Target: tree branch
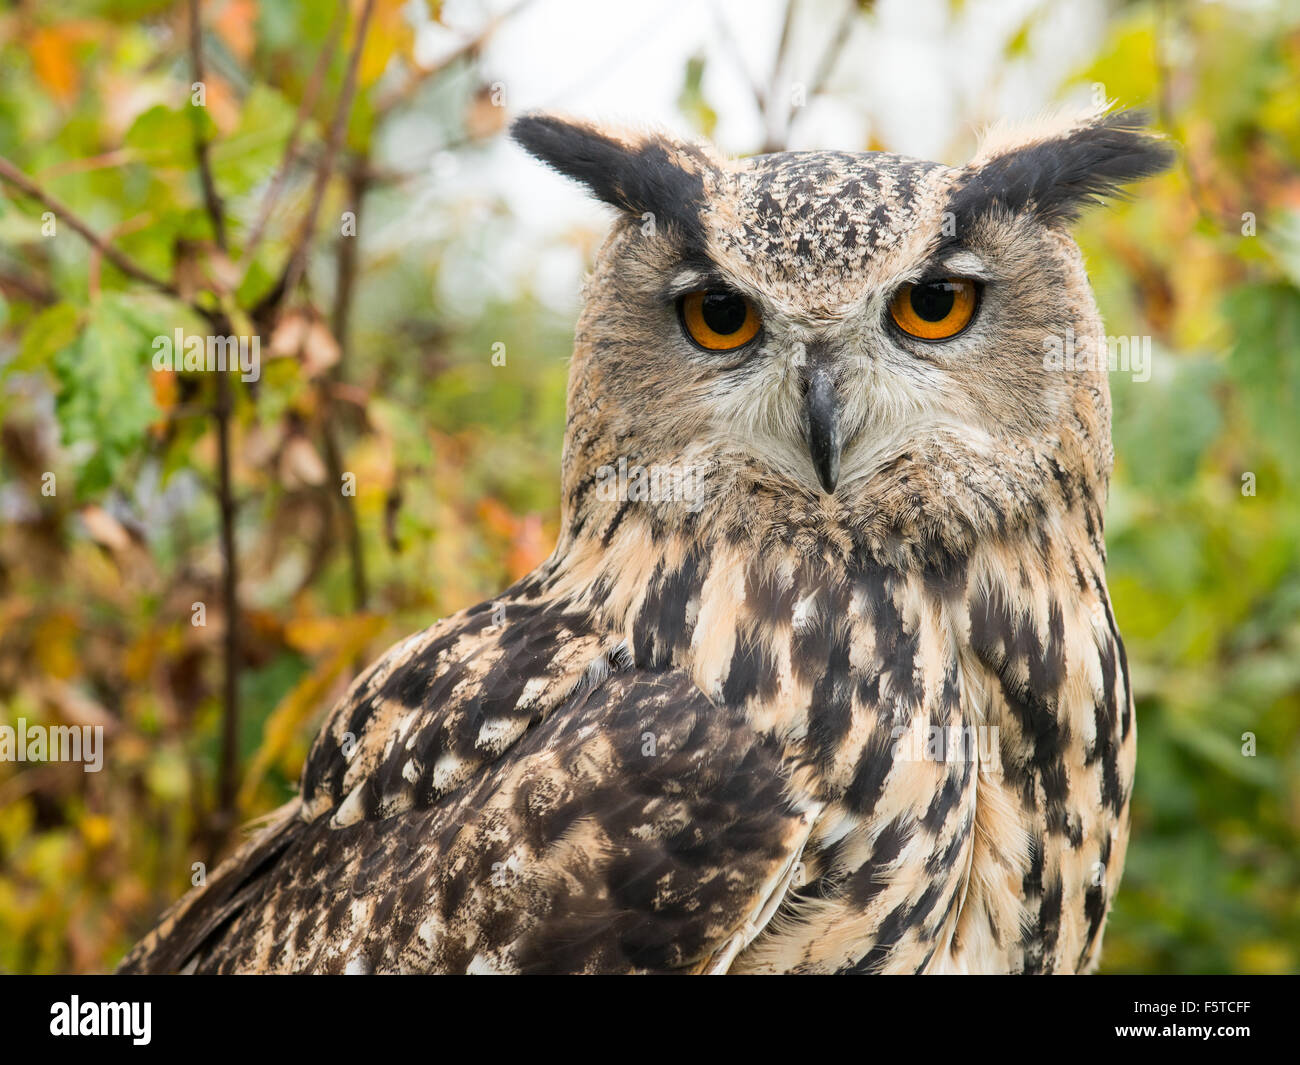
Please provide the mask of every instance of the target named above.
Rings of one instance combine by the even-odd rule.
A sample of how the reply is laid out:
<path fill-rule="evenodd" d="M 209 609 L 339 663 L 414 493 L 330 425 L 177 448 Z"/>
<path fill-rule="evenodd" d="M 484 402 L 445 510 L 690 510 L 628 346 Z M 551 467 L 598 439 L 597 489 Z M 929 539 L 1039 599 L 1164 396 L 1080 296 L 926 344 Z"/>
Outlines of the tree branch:
<path fill-rule="evenodd" d="M 302 277 L 314 235 L 316 223 L 324 196 L 347 125 L 355 92 L 360 58 L 374 6 L 374 0 L 365 0 L 358 23 L 345 77 L 326 147 L 316 173 L 310 206 L 283 274 L 283 287 L 278 297 L 281 304 L 290 299 Z"/>
<path fill-rule="evenodd" d="M 195 149 L 206 210 L 211 220 L 217 245 L 224 251 L 227 245 L 222 202 L 216 188 L 211 169 L 210 156 L 210 144 L 202 131 L 200 122 L 196 117 L 194 121 L 195 137 Z M 189 44 L 194 80 L 199 83 L 205 82 L 202 52 L 202 36 L 199 6 L 199 0 L 189 0 Z"/>
<path fill-rule="evenodd" d="M 728 49 L 739 72 L 747 83 L 753 96 L 760 119 L 766 115 L 766 90 L 750 71 L 742 50 L 724 14 L 714 1 L 713 8 L 714 21 L 718 31 L 718 37 Z"/>
<path fill-rule="evenodd" d="M 179 292 L 172 284 L 155 276 L 124 254 L 113 247 L 65 205 L 52 195 L 42 190 L 28 177 L 7 159 L 0 155 L 0 178 L 8 182 L 29 197 L 37 201 L 54 213 L 124 274 L 175 298 L 180 298 Z"/>
<path fill-rule="evenodd" d="M 805 99 L 805 103 L 824 92 L 826 87 L 851 33 L 853 23 L 860 10 L 868 10 L 874 5 L 870 2 L 860 5 L 857 0 L 848 0 L 847 5 L 815 68 Z M 785 140 L 787 144 L 797 109 L 791 102 L 785 120 Z"/>
<path fill-rule="evenodd" d="M 814 76 L 809 89 L 809 98 L 824 92 L 845 45 L 851 33 L 853 24 L 860 11 L 868 11 L 874 6 L 874 2 L 860 3 L 855 0 L 850 0 L 834 33 L 830 39 L 819 63 L 815 69 Z"/>
<path fill-rule="evenodd" d="M 348 354 L 350 316 L 357 274 L 358 247 L 362 207 L 369 188 L 370 172 L 368 157 L 364 155 L 352 161 L 348 171 L 348 204 L 355 215 L 357 228 L 356 235 L 336 237 L 336 280 L 330 326 L 339 348 L 339 360 L 328 370 L 322 396 L 325 417 L 322 424 L 326 461 L 333 492 L 337 492 L 345 527 L 351 571 L 354 610 L 360 612 L 367 608 L 368 588 L 360 526 L 357 516 L 355 498 L 341 493 L 342 451 L 338 439 L 335 411 L 334 385 L 341 381 Z"/>
<path fill-rule="evenodd" d="M 218 372 L 216 376 L 216 400 L 213 410 L 218 440 L 218 482 L 216 491 L 220 520 L 220 539 L 223 559 L 222 592 L 224 619 L 223 644 L 223 700 L 221 757 L 218 776 L 218 801 L 211 827 L 209 848 L 211 860 L 215 861 L 223 843 L 238 821 L 237 799 L 239 778 L 239 731 L 240 711 L 238 693 L 240 666 L 239 634 L 238 569 L 234 527 L 236 504 L 232 488 L 230 426 L 233 403 L 228 373 Z"/>
<path fill-rule="evenodd" d="M 432 66 L 418 69 L 412 72 L 403 85 L 391 91 L 375 104 L 375 115 L 384 115 L 395 107 L 410 100 L 421 84 L 463 59 L 476 57 L 499 27 L 529 5 L 533 0 L 520 0 L 514 6 L 501 14 L 491 18 L 486 26 L 476 35 L 463 43 Z"/>
<path fill-rule="evenodd" d="M 239 271 L 241 275 L 251 262 L 262 239 L 271 214 L 282 192 L 290 170 L 297 157 L 302 131 L 318 97 L 325 75 L 336 51 L 344 21 L 345 5 L 340 3 L 331 24 L 327 39 L 322 48 L 304 91 L 284 155 L 272 179 L 242 254 Z"/>
<path fill-rule="evenodd" d="M 26 272 L 20 273 L 7 273 L 0 270 L 0 294 L 8 296 L 12 294 L 44 308 L 58 301 L 57 294 L 41 282 L 26 276 Z"/>
<path fill-rule="evenodd" d="M 1168 133 L 1175 132 L 1176 126 L 1171 95 L 1172 77 L 1166 44 L 1171 16 L 1164 0 L 1155 5 L 1155 30 L 1153 40 L 1157 87 L 1156 98 L 1157 118 L 1162 129 Z M 1197 168 L 1192 149 L 1188 147 L 1181 155 L 1188 184 L 1190 198 L 1199 215 L 1217 230 L 1233 227 L 1234 223 L 1230 217 L 1225 223 L 1224 216 L 1210 201 L 1207 186 Z"/>
<path fill-rule="evenodd" d="M 767 153 L 784 149 L 788 140 L 789 128 L 788 116 L 782 115 L 786 128 L 782 130 L 775 129 L 776 109 L 776 100 L 780 98 L 779 79 L 785 65 L 791 40 L 794 17 L 795 0 L 787 0 L 777 47 L 767 89 L 759 93 L 760 116 L 764 131 L 764 143 L 760 151 Z"/>
<path fill-rule="evenodd" d="M 106 239 L 111 240 L 146 227 L 154 218 L 147 212 L 118 223 L 106 235 Z M 92 299 L 97 299 L 99 294 L 102 253 L 97 249 L 92 247 L 89 258 L 88 271 L 88 290 Z"/>

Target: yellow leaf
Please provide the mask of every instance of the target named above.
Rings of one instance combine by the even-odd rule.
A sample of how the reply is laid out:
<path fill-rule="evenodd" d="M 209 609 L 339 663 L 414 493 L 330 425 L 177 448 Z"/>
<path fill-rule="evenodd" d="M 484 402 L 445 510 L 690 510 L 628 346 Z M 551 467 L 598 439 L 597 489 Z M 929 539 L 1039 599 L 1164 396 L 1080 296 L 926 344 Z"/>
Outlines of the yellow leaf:
<path fill-rule="evenodd" d="M 264 724 L 262 742 L 242 781 L 239 797 L 240 809 L 250 809 L 265 775 L 299 734 L 313 715 L 319 710 L 331 687 L 350 662 L 384 627 L 385 619 L 378 615 L 365 615 L 336 623 L 337 638 L 331 651 L 281 699 Z"/>
<path fill-rule="evenodd" d="M 345 639 L 348 628 L 355 619 L 324 616 L 307 616 L 290 620 L 284 627 L 284 637 L 287 643 L 296 650 L 308 655 L 314 656 L 327 652 Z"/>
<path fill-rule="evenodd" d="M 35 628 L 32 643 L 34 651 L 36 669 L 55 679 L 66 679 L 77 675 L 80 664 L 77 653 L 79 632 L 75 617 L 66 611 L 56 611 L 43 619 Z"/>
<path fill-rule="evenodd" d="M 112 837 L 112 823 L 107 816 L 96 814 L 86 815 L 81 824 L 81 833 L 90 848 L 96 850 L 106 846 Z"/>
<path fill-rule="evenodd" d="M 401 54 L 410 59 L 412 53 L 414 38 L 413 30 L 404 13 L 405 0 L 377 0 L 371 19 L 359 66 L 358 77 L 360 86 L 364 88 L 372 84 L 383 74 L 394 55 Z"/>

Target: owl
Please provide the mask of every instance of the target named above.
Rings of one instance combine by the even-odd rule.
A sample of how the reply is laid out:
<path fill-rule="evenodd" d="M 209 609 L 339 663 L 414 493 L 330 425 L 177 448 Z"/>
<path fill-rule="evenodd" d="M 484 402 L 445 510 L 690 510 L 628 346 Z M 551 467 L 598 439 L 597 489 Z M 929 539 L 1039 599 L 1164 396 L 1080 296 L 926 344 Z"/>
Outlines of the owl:
<path fill-rule="evenodd" d="M 560 536 L 553 555 L 509 590 L 401 642 L 360 677 L 323 725 L 302 772 L 300 793 L 170 912 L 123 960 L 123 972 L 770 973 L 1072 973 L 1093 969 L 1126 852 L 1136 730 L 1128 667 L 1104 577 L 1103 511 L 1113 459 L 1105 337 L 1071 225 L 1085 207 L 1170 164 L 1171 150 L 1132 112 L 1099 111 L 992 130 L 971 162 L 957 168 L 881 152 L 798 151 L 737 160 L 661 133 L 618 131 L 542 113 L 521 116 L 511 130 L 519 144 L 618 212 L 586 283 L 568 387 Z"/>

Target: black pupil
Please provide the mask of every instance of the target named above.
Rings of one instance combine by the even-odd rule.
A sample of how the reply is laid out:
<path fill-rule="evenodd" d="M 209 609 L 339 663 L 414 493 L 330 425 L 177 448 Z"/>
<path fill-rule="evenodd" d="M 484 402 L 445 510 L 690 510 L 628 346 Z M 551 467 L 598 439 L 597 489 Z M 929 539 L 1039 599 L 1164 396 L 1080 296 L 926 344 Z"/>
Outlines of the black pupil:
<path fill-rule="evenodd" d="M 747 307 L 743 298 L 733 293 L 711 293 L 704 294 L 701 307 L 701 314 L 704 322 L 714 333 L 725 336 L 737 332 L 744 325 L 747 315 Z"/>
<path fill-rule="evenodd" d="M 954 305 L 957 286 L 947 281 L 934 281 L 915 285 L 911 291 L 910 300 L 912 308 L 919 318 L 928 322 L 940 322 L 950 314 Z"/>

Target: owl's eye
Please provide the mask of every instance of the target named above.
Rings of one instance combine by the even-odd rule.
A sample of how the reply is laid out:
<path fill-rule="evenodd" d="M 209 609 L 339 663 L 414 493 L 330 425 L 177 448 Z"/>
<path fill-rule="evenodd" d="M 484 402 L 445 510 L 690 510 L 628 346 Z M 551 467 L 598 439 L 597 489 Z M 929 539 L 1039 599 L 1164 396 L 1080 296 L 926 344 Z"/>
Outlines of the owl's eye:
<path fill-rule="evenodd" d="M 963 331 L 972 320 L 978 300 L 977 282 L 967 279 L 951 277 L 902 285 L 891 301 L 890 313 L 895 324 L 904 332 L 914 338 L 931 341 L 950 339 Z"/>
<path fill-rule="evenodd" d="M 687 294 L 679 300 L 679 314 L 683 329 L 689 338 L 697 345 L 709 351 L 727 351 L 736 349 L 752 340 L 759 330 L 761 319 L 755 307 L 740 294 L 728 291 L 699 291 Z"/>

